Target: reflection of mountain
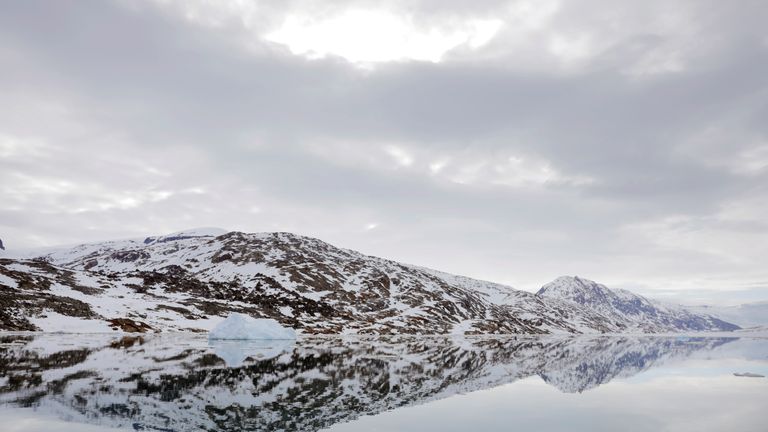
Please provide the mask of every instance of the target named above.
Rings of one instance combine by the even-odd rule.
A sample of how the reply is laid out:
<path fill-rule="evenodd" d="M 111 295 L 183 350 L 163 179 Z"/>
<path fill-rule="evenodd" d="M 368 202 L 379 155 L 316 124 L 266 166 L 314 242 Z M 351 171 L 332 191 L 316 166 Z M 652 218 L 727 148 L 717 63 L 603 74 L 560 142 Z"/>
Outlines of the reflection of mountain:
<path fill-rule="evenodd" d="M 672 358 L 681 358 L 699 350 L 708 350 L 734 339 L 706 338 L 701 339 L 578 337 L 574 338 L 550 337 L 454 339 L 444 337 L 348 338 L 329 337 L 304 340 L 294 346 L 250 346 L 210 347 L 204 338 L 177 337 L 169 340 L 170 336 L 111 338 L 96 335 L 74 347 L 55 335 L 36 336 L 5 336 L 0 338 L 0 402 L 51 411 L 68 420 L 139 429 L 188 430 L 280 430 L 299 431 L 318 430 L 338 423 L 404 406 L 415 405 L 461 393 L 494 387 L 536 374 L 563 392 L 579 392 L 602 385 L 614 378 L 630 376 Z M 225 352 L 243 363 L 241 367 L 228 367 L 216 353 Z"/>
<path fill-rule="evenodd" d="M 705 338 L 691 339 L 657 338 L 642 339 L 604 338 L 572 339 L 571 343 L 562 345 L 557 349 L 558 357 L 550 356 L 539 374 L 544 381 L 567 393 L 582 392 L 599 386 L 617 377 L 629 377 L 644 371 L 668 359 L 684 357 L 699 349 L 711 349 L 734 340 L 730 338 L 704 339 Z"/>

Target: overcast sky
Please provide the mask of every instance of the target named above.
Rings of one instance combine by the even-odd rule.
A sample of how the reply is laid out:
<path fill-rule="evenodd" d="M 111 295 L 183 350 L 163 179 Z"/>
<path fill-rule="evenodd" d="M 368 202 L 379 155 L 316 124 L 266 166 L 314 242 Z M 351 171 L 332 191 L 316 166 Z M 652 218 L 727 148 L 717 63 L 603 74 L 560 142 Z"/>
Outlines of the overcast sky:
<path fill-rule="evenodd" d="M 0 0 L 0 237 L 9 249 L 145 236 L 207 225 L 250 232 L 287 230 L 374 255 L 534 290 L 560 274 L 580 275 L 609 285 L 686 302 L 736 302 L 768 299 L 768 8 L 766 1 L 500 1 L 456 0 L 367 2 L 299 1 L 250 2 L 246 0 L 68 1 Z"/>

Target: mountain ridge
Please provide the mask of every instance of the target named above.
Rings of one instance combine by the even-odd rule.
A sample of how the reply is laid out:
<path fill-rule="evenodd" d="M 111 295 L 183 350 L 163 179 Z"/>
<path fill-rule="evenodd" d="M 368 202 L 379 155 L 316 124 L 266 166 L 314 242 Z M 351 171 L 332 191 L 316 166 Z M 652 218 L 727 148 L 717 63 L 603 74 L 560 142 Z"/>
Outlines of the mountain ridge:
<path fill-rule="evenodd" d="M 84 244 L 69 248 L 57 248 L 31 259 L 0 259 L 0 287 L 6 294 L 3 328 L 14 330 L 39 330 L 58 329 L 104 331 L 119 329 L 126 331 L 207 331 L 231 311 L 274 319 L 306 333 L 440 334 L 455 333 L 618 333 L 638 330 L 655 333 L 692 329 L 660 321 L 639 328 L 635 322 L 585 304 L 519 290 L 506 286 L 397 262 L 330 245 L 322 240 L 290 233 L 253 233 L 188 230 L 162 236 Z M 704 318 L 700 330 L 724 330 L 719 323 Z"/>
<path fill-rule="evenodd" d="M 555 298 L 586 306 L 616 320 L 622 320 L 630 328 L 635 328 L 642 331 L 648 331 L 654 326 L 667 326 L 671 325 L 682 330 L 699 331 L 710 329 L 714 326 L 722 330 L 729 331 L 738 330 L 739 326 L 724 321 L 710 315 L 698 314 L 678 305 L 669 305 L 656 301 L 651 301 L 645 297 L 627 290 L 619 289 L 610 289 L 606 286 L 590 280 L 576 276 L 562 276 L 545 285 L 536 294 L 548 298 Z"/>

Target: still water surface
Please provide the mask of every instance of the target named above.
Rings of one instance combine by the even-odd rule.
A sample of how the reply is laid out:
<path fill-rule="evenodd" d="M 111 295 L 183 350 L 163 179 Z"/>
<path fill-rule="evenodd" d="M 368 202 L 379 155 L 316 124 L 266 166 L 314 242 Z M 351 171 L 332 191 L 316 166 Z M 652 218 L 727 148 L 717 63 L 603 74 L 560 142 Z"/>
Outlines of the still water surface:
<path fill-rule="evenodd" d="M 734 372 L 768 376 L 768 339 L 753 338 L 611 337 L 551 337 L 457 338 L 445 337 L 309 338 L 294 342 L 211 342 L 200 336 L 164 335 L 137 337 L 118 337 L 106 335 L 0 334 L 0 419 L 3 431 L 97 431 L 101 430 L 204 431 L 510 431 L 768 431 L 768 377 L 737 377 Z"/>

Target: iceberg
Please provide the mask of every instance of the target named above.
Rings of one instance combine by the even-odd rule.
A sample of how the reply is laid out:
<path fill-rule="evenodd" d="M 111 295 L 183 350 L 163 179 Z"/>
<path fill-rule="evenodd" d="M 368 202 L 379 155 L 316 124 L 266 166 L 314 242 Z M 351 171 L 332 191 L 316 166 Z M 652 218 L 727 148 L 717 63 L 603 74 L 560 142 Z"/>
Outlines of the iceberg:
<path fill-rule="evenodd" d="M 209 334 L 209 339 L 218 340 L 284 340 L 291 340 L 296 339 L 296 334 L 294 330 L 283 326 L 274 319 L 256 319 L 244 314 L 236 313 L 232 313 L 227 318 L 212 329 Z"/>

